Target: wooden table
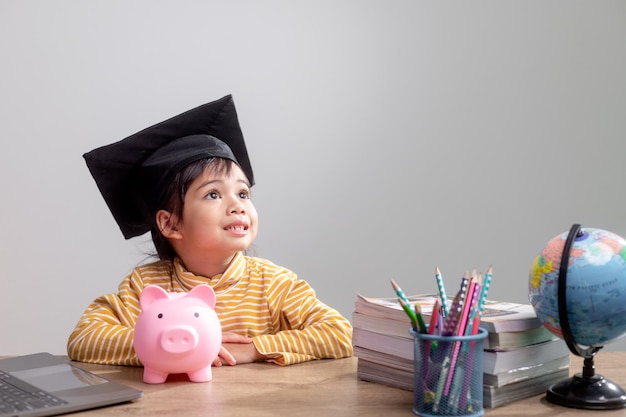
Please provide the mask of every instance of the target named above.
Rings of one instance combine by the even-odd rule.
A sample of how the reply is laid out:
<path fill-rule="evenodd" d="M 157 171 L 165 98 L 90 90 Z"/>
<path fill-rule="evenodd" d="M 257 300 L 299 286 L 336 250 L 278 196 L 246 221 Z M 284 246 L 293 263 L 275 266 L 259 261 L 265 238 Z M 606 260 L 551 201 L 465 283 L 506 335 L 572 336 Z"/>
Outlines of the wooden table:
<path fill-rule="evenodd" d="M 213 381 L 206 383 L 191 383 L 183 376 L 171 376 L 166 383 L 155 385 L 143 384 L 142 379 L 143 368 L 94 365 L 77 363 L 81 367 L 97 374 L 144 391 L 144 398 L 134 402 L 71 415 L 74 416 L 174 416 L 273 416 L 309 416 L 332 417 L 355 416 L 363 417 L 374 416 L 412 416 L 412 392 L 361 381 L 356 378 L 357 358 L 337 360 L 322 360 L 284 367 L 263 363 L 213 368 Z M 487 409 L 485 415 L 502 417 L 521 416 L 586 416 L 595 415 L 603 417 L 626 416 L 626 409 L 606 411 L 592 411 L 567 408 L 548 403 L 543 394 L 494 409 Z M 626 352 L 600 352 L 595 360 L 596 371 L 626 389 Z M 572 357 L 571 374 L 582 371 L 582 358 Z"/>

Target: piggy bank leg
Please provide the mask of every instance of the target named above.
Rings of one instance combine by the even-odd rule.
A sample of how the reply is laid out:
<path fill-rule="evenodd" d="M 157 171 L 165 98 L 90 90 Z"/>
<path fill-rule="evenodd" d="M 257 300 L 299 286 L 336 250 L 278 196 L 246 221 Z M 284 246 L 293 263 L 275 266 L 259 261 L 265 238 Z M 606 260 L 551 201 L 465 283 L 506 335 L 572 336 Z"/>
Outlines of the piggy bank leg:
<path fill-rule="evenodd" d="M 206 367 L 192 372 L 187 373 L 189 378 L 192 382 L 206 382 L 211 381 L 212 377 L 212 370 L 210 365 Z"/>
<path fill-rule="evenodd" d="M 157 384 L 164 383 L 168 377 L 169 373 L 156 370 L 148 367 L 144 367 L 143 382 L 151 384 Z"/>

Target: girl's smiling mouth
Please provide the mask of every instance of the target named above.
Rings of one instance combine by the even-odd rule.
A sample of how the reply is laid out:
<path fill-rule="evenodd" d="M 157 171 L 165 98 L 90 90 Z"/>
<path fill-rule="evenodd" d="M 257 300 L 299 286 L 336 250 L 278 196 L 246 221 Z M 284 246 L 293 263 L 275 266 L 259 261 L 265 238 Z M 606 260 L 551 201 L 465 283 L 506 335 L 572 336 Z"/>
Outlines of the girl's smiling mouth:
<path fill-rule="evenodd" d="M 231 232 L 235 234 L 243 234 L 247 233 L 249 226 L 247 223 L 238 222 L 227 225 L 224 229 L 226 231 Z"/>

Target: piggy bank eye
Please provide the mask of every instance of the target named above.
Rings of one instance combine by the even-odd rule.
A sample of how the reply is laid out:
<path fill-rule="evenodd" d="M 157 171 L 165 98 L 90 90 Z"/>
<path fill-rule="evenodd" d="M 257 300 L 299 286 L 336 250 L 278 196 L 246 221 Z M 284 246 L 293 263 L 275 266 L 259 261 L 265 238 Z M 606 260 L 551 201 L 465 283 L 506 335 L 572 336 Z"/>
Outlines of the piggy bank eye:
<path fill-rule="evenodd" d="M 195 312 L 194 315 L 194 317 L 198 318 L 200 316 L 198 312 Z"/>
<path fill-rule="evenodd" d="M 163 314 L 161 313 L 159 313 L 157 317 L 160 319 L 163 318 Z"/>

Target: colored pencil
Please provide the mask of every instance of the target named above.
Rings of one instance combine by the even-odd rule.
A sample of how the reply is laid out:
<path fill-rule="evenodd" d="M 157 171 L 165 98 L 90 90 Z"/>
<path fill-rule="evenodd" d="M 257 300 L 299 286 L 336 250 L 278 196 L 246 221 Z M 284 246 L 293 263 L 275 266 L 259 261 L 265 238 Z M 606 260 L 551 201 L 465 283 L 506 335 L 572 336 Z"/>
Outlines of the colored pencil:
<path fill-rule="evenodd" d="M 485 275 L 484 284 L 483 282 L 482 290 L 479 301 L 478 310 L 481 317 L 484 311 L 484 307 L 489 290 L 491 282 L 493 269 L 490 265 Z"/>
<path fill-rule="evenodd" d="M 399 285 L 392 279 L 390 281 L 392 286 L 396 293 L 398 297 L 402 299 L 406 304 L 410 303 L 408 299 L 403 291 Z"/>
<path fill-rule="evenodd" d="M 456 336 L 460 336 L 464 335 L 466 326 L 470 315 L 470 311 L 476 304 L 477 298 L 478 300 L 479 287 L 477 287 L 477 279 L 471 278 L 469 285 L 468 296 L 466 301 L 463 306 L 458 325 L 455 334 Z M 453 387 L 453 378 L 457 385 L 461 383 L 457 381 L 459 377 L 454 378 L 458 370 L 456 367 L 459 355 L 463 342 L 454 343 L 450 368 L 447 376 L 446 383 L 444 387 L 444 395 L 449 395 L 450 389 L 453 388 L 456 392 L 461 388 L 457 386 Z"/>
<path fill-rule="evenodd" d="M 404 301 L 402 298 L 398 297 L 398 301 L 405 312 L 409 318 L 411 322 L 413 329 L 417 331 L 418 329 L 418 320 L 416 315 L 411 305 Z"/>
<path fill-rule="evenodd" d="M 479 316 L 478 312 L 478 308 L 481 294 L 482 294 L 482 284 L 483 282 L 481 273 L 477 275 L 476 282 L 476 292 L 473 296 L 472 302 L 470 310 L 470 314 L 467 321 L 465 330 L 464 330 L 463 334 L 468 335 L 475 334 L 473 333 L 474 321 L 475 323 L 474 317 Z"/>
<path fill-rule="evenodd" d="M 417 301 L 414 306 L 414 310 L 419 330 L 422 333 L 426 333 L 428 332 L 427 328 L 423 319 L 422 312 L 420 304 Z"/>
<path fill-rule="evenodd" d="M 442 275 L 440 269 L 436 266 L 435 272 L 435 276 L 438 288 L 439 295 L 443 312 L 443 317 L 448 316 L 449 312 L 449 308 L 448 303 L 446 292 Z"/>
<path fill-rule="evenodd" d="M 440 309 L 441 305 L 439 300 L 436 300 L 434 305 L 433 308 L 429 324 L 428 330 L 428 334 L 434 335 L 437 330 L 440 314 Z"/>
<path fill-rule="evenodd" d="M 444 322 L 444 330 L 443 335 L 449 336 L 453 335 L 455 331 L 458 324 L 467 292 L 468 282 L 468 273 L 466 272 L 463 276 L 461 280 L 460 288 L 455 297 L 452 303 L 449 314 Z"/>

